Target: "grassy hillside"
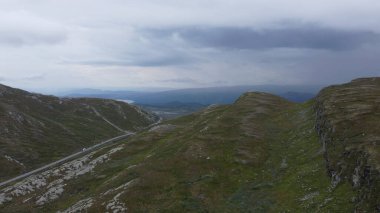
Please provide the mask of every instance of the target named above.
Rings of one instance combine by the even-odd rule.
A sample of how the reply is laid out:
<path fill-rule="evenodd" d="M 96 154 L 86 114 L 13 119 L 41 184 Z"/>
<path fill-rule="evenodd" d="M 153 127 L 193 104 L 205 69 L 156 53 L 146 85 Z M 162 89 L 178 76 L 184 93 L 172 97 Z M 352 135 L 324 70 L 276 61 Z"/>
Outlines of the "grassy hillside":
<path fill-rule="evenodd" d="M 94 144 L 102 140 L 122 134 L 120 130 L 135 131 L 152 123 L 158 118 L 137 108 L 123 103 L 110 100 L 94 99 L 61 99 L 51 96 L 30 93 L 20 90 L 0 85 L 0 180 L 3 180 L 65 156 L 73 152 Z M 118 129 L 106 122 L 105 119 L 111 122 L 121 129 Z"/>
<path fill-rule="evenodd" d="M 169 121 L 136 135 L 123 143 L 94 152 L 74 161 L 32 177 L 0 191 L 0 208 L 7 212 L 18 212 L 26 209 L 32 212 L 54 212 L 59 210 L 66 212 L 86 211 L 91 212 L 104 212 L 109 211 L 128 212 L 353 212 L 355 209 L 360 212 L 375 212 L 380 202 L 376 200 L 380 195 L 378 189 L 377 170 L 379 150 L 374 145 L 379 134 L 376 123 L 371 123 L 379 114 L 377 90 L 380 86 L 368 82 L 378 82 L 379 80 L 365 79 L 345 85 L 327 88 L 314 100 L 301 104 L 292 103 L 273 95 L 265 93 L 245 93 L 232 105 L 211 106 L 201 112 Z M 360 102 L 372 110 L 356 116 L 357 120 L 363 115 L 368 116 L 358 125 L 352 121 L 354 106 L 353 95 L 357 95 L 356 89 L 360 89 Z M 352 185 L 350 161 L 359 165 L 353 174 L 358 170 L 360 186 Z M 358 132 L 369 138 L 350 138 L 346 134 Z M 357 150 L 364 155 L 347 154 L 347 150 Z M 328 111 L 336 106 L 340 106 L 347 110 Z M 346 143 L 333 145 L 346 136 Z M 370 175 L 362 175 L 367 173 L 362 168 L 369 168 Z M 342 90 L 352 91 L 342 95 Z M 342 171 L 335 168 L 347 168 Z"/>
<path fill-rule="evenodd" d="M 315 109 L 318 118 L 316 126 L 324 148 L 324 155 L 328 172 L 333 180 L 334 184 L 339 184 L 342 182 L 349 182 L 358 194 L 354 199 L 360 208 L 372 208 L 377 205 L 377 210 L 380 211 L 380 124 L 380 78 L 366 78 L 364 79 L 357 79 L 347 84 L 333 86 L 323 89 L 316 99 Z"/>

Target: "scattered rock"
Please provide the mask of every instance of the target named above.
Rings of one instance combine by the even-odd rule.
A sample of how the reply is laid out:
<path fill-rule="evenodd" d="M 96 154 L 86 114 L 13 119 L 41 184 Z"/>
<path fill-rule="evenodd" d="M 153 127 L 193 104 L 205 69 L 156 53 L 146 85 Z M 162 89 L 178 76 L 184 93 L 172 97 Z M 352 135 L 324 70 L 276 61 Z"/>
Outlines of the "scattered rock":
<path fill-rule="evenodd" d="M 304 201 L 309 200 L 319 195 L 319 192 L 317 191 L 315 192 L 313 192 L 304 196 L 304 197 L 300 199 L 300 201 Z"/>
<path fill-rule="evenodd" d="M 82 212 L 86 212 L 86 210 L 92 206 L 94 202 L 92 198 L 88 198 L 79 201 L 72 206 L 65 210 L 61 212 L 61 211 L 56 212 L 58 213 L 73 213 Z"/>

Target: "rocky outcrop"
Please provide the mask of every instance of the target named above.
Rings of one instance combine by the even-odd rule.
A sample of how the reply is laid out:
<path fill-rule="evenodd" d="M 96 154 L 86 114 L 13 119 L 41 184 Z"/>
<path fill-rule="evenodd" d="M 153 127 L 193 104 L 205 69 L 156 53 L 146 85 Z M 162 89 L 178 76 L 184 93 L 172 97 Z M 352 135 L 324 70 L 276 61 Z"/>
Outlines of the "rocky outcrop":
<path fill-rule="evenodd" d="M 380 78 L 357 79 L 350 83 L 337 86 L 332 86 L 322 90 L 315 100 L 314 108 L 316 115 L 316 123 L 315 127 L 321 141 L 324 153 L 328 174 L 331 178 L 331 191 L 342 181 L 349 181 L 358 196 L 352 198 L 352 202 L 356 204 L 356 211 L 380 211 L 380 175 L 379 170 L 380 161 L 379 157 L 380 151 L 379 147 L 380 143 L 380 126 L 378 122 L 380 118 Z"/>
<path fill-rule="evenodd" d="M 99 165 L 104 163 L 110 160 L 113 154 L 123 149 L 124 145 L 121 145 L 111 149 L 104 154 L 94 157 L 97 153 L 96 151 L 88 154 L 78 159 L 73 160 L 57 167 L 58 168 L 52 168 L 37 175 L 33 175 L 15 184 L 0 190 L 0 209 L 3 204 L 22 197 L 24 199 L 24 203 L 35 201 L 35 205 L 42 206 L 59 198 L 63 194 L 68 181 L 72 180 L 91 172 Z M 41 195 L 37 196 L 33 194 L 37 192 L 43 192 Z M 26 199 L 24 196 L 28 196 L 32 195 Z"/>

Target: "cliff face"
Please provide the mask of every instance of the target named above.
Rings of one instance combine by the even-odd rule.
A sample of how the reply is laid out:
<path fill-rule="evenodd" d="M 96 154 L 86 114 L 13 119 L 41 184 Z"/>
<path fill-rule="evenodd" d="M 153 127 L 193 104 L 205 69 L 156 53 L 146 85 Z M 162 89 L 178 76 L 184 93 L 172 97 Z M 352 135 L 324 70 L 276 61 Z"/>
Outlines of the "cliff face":
<path fill-rule="evenodd" d="M 316 121 L 316 128 L 320 138 L 323 147 L 327 170 L 332 180 L 332 186 L 335 187 L 342 182 L 346 181 L 350 182 L 357 195 L 351 199 L 356 203 L 356 210 L 375 209 L 380 212 L 380 200 L 379 196 L 380 184 L 380 113 L 380 78 L 366 78 L 364 79 L 358 79 L 346 84 L 326 88 L 320 92 L 315 101 Z"/>

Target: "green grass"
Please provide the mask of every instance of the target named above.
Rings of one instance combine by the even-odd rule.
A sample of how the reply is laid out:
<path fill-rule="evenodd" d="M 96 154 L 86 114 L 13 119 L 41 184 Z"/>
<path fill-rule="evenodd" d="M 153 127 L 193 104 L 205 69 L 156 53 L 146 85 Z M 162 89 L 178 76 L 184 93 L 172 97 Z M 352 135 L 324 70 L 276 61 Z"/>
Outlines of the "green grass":
<path fill-rule="evenodd" d="M 9 169 L 5 163 L 0 165 L 0 181 L 8 179 L 19 174 L 23 171 L 28 171 L 34 169 L 78 151 L 107 139 L 123 134 L 94 113 L 93 108 L 97 109 L 103 116 L 123 129 L 131 131 L 135 131 L 154 123 L 155 116 L 150 114 L 141 115 L 136 108 L 124 103 L 111 100 L 95 99 L 59 99 L 55 97 L 28 93 L 24 91 L 11 88 L 7 88 L 0 98 L 0 127 L 1 131 L 0 148 L 0 156 L 6 154 L 25 164 L 24 170 L 16 169 Z"/>
<path fill-rule="evenodd" d="M 49 204 L 47 211 L 55 211 L 64 209 L 85 198 L 91 197 L 95 199 L 95 203 L 88 212 L 105 211 L 103 203 L 108 203 L 119 191 L 105 196 L 101 194 L 115 188 L 131 180 L 137 180 L 118 197 L 125 204 L 130 212 L 353 212 L 355 208 L 371 211 L 374 201 L 370 200 L 357 204 L 363 191 L 353 188 L 349 179 L 343 179 L 333 187 L 326 165 L 326 157 L 315 128 L 316 114 L 315 110 L 316 100 L 301 104 L 294 104 L 275 96 L 263 93 L 247 93 L 232 105 L 215 107 L 173 120 L 165 121 L 163 125 L 173 125 L 175 128 L 143 132 L 132 137 L 124 142 L 124 149 L 114 154 L 111 160 L 99 166 L 91 173 L 69 182 L 62 198 Z M 350 160 L 361 159 L 360 155 L 351 156 Z M 98 151 L 97 155 L 104 153 L 112 147 Z M 356 130 L 357 126 L 344 126 Z"/>
<path fill-rule="evenodd" d="M 176 129 L 168 132 L 149 132 L 136 136 L 125 143 L 125 149 L 115 154 L 111 161 L 97 168 L 92 176 L 81 178 L 69 188 L 67 194 L 76 194 L 70 191 L 79 187 L 80 183 L 86 182 L 87 189 L 78 195 L 76 199 L 70 198 L 65 205 L 72 205 L 75 201 L 98 194 L 99 204 L 113 198 L 99 196 L 103 192 L 133 179 L 140 180 L 120 197 L 132 211 L 164 212 L 262 212 L 333 212 L 339 210 L 353 210 L 353 205 L 350 201 L 354 193 L 348 183 L 339 184 L 335 189 L 331 190 L 331 183 L 325 169 L 325 162 L 320 151 L 321 147 L 314 129 L 314 114 L 311 108 L 312 104 L 295 105 L 274 97 L 265 97 L 266 113 L 254 107 L 264 103 L 255 101 L 258 97 L 245 97 L 232 106 L 222 106 L 208 111 L 187 116 L 171 121 L 167 121 L 168 124 L 176 125 Z M 286 167 L 281 167 L 282 159 L 286 159 Z M 62 202 L 57 202 L 57 209 L 63 208 Z M 106 175 L 104 179 L 95 179 L 99 175 Z M 92 210 L 104 208 L 97 204 Z M 201 132 L 206 126 L 210 127 L 205 131 Z M 130 165 L 138 165 L 129 169 Z M 111 177 L 116 177 L 109 182 Z"/>

